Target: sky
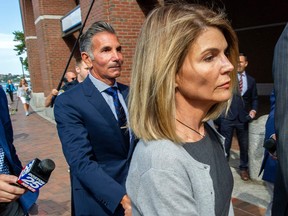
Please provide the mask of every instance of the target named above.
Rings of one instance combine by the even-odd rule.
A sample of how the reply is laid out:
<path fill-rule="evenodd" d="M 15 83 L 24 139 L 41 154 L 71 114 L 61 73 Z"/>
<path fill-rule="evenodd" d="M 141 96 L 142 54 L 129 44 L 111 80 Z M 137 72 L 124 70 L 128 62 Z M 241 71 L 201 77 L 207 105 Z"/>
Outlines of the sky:
<path fill-rule="evenodd" d="M 18 75 L 22 75 L 22 70 L 21 63 L 18 55 L 17 57 L 17 52 L 12 49 L 16 48 L 14 46 L 18 43 L 13 41 L 14 36 L 11 32 L 18 31 L 23 31 L 23 29 L 20 11 L 19 4 L 19 0 L 10 0 L 4 4 L 1 4 L 0 11 L 0 74 L 8 74 L 10 73 L 14 75 L 20 74 Z M 25 71 L 25 75 L 29 73 Z M 24 54 L 22 57 L 26 57 Z"/>

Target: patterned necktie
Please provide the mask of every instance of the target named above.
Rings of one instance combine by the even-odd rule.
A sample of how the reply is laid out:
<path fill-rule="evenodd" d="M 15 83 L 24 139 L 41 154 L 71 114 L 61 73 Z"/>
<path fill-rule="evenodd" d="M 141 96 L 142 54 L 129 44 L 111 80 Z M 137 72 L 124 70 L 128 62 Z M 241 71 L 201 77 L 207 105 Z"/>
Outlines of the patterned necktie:
<path fill-rule="evenodd" d="M 242 73 L 238 74 L 240 75 L 239 78 L 239 90 L 241 95 L 242 95 L 243 83 L 243 74 Z"/>
<path fill-rule="evenodd" d="M 118 96 L 117 87 L 110 87 L 104 91 L 106 92 L 106 93 L 113 97 L 113 102 L 115 107 L 116 113 L 118 120 L 118 124 L 121 130 L 125 142 L 129 147 L 129 142 L 130 138 L 128 129 L 127 128 L 127 121 L 125 112 L 123 107 L 121 104 Z"/>

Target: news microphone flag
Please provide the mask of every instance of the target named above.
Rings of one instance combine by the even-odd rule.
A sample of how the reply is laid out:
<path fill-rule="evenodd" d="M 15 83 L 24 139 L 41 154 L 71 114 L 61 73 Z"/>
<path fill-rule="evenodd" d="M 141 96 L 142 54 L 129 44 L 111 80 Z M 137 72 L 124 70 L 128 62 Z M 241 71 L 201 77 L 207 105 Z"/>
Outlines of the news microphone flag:
<path fill-rule="evenodd" d="M 37 191 L 47 183 L 50 177 L 51 173 L 55 168 L 55 163 L 50 159 L 38 160 L 40 159 L 36 158 L 35 159 L 28 163 L 23 169 L 20 174 L 18 178 L 17 183 L 25 188 L 29 189 L 32 193 Z"/>

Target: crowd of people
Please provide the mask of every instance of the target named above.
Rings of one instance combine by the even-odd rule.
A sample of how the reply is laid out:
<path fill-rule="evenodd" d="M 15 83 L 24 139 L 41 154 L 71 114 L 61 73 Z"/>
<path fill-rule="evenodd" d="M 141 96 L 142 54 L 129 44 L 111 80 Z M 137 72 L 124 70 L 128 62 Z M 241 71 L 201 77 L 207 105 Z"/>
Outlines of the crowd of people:
<path fill-rule="evenodd" d="M 240 176 L 243 181 L 249 181 L 248 152 L 249 145 L 248 134 L 249 122 L 256 118 L 258 107 L 258 97 L 255 79 L 247 73 L 248 57 L 243 53 L 239 53 L 237 36 L 224 12 L 216 11 L 200 5 L 177 3 L 155 8 L 146 18 L 142 26 L 136 46 L 131 72 L 131 82 L 129 87 L 116 81 L 120 77 L 123 61 L 122 47 L 115 30 L 109 23 L 102 21 L 94 22 L 81 37 L 79 43 L 81 58 L 76 59 L 75 72 L 66 72 L 65 83 L 61 89 L 53 89 L 46 99 L 45 104 L 47 108 L 54 102 L 54 115 L 64 155 L 69 166 L 71 189 L 71 205 L 72 215 L 113 215 L 117 216 L 158 215 L 234 215 L 232 203 L 233 178 L 229 165 L 232 138 L 235 130 L 240 150 Z M 11 121 L 7 112 L 1 113 L 1 126 L 0 165 L 0 206 L 3 211 L 14 211 L 16 215 L 24 215 L 37 197 L 35 194 L 28 206 L 23 204 L 21 199 L 32 194 L 13 185 L 21 165 L 13 146 L 13 135 Z M 266 150 L 263 162 L 264 175 L 263 180 L 275 183 L 275 190 L 279 191 L 279 185 L 285 186 L 287 170 L 275 162 L 280 158 L 283 165 L 288 161 L 283 153 L 275 155 Z M 266 126 L 266 139 L 272 138 L 282 143 L 286 138 L 280 128 L 288 124 L 275 115 L 278 122 L 274 120 L 274 101 L 277 106 L 277 97 L 283 97 L 283 90 L 280 86 L 273 91 L 271 110 Z M 24 106 L 25 114 L 29 115 L 30 90 L 25 79 L 21 79 L 17 94 Z M 282 215 L 288 214 L 287 203 L 271 193 L 276 204 L 267 208 L 267 215 Z M 1 110 L 7 106 L 7 99 L 1 91 Z M 267 166 L 273 163 L 274 167 L 270 174 Z M 8 154 L 5 146 L 10 146 Z M 282 198 L 288 195 L 281 192 Z"/>

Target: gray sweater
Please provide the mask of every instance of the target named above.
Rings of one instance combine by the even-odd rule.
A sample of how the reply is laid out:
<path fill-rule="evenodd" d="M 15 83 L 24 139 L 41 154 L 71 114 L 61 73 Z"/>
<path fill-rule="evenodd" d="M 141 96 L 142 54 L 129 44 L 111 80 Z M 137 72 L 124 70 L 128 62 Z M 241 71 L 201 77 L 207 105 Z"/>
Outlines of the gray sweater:
<path fill-rule="evenodd" d="M 126 183 L 127 192 L 132 202 L 132 208 L 133 216 L 143 215 L 146 216 L 192 216 L 196 215 L 205 216 L 211 216 L 215 215 L 215 199 L 212 179 L 209 173 L 210 167 L 193 159 L 183 147 L 168 140 L 162 140 L 146 142 L 140 140 L 136 146 L 131 163 Z M 230 208 L 229 216 L 235 215 L 231 203 Z M 219 138 L 223 141 L 223 137 Z"/>

